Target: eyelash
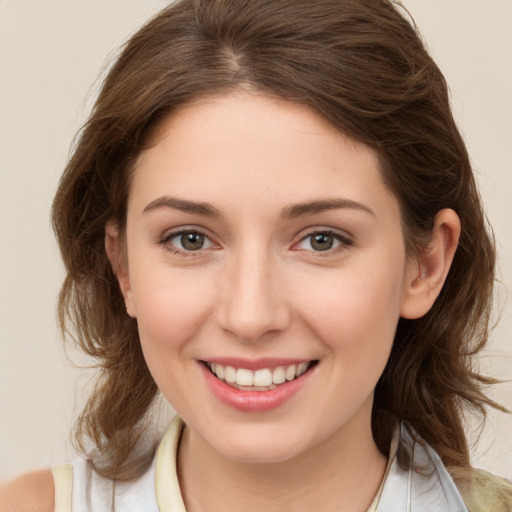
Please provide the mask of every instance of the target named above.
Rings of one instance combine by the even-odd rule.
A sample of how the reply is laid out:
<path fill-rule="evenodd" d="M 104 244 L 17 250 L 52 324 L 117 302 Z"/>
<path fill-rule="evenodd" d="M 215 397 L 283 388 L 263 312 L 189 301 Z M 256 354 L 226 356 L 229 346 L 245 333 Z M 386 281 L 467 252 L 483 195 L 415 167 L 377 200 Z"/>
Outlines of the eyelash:
<path fill-rule="evenodd" d="M 317 257 L 325 257 L 344 249 L 353 246 L 353 242 L 350 238 L 335 231 L 329 230 L 323 230 L 315 230 L 308 233 L 301 238 L 298 243 L 294 244 L 294 247 L 302 243 L 316 235 L 320 235 L 329 236 L 340 244 L 336 247 L 332 248 L 322 251 L 317 251 L 306 249 L 293 249 L 298 251 L 303 250 L 313 253 Z"/>
<path fill-rule="evenodd" d="M 306 234 L 293 246 L 292 250 L 300 251 L 303 250 L 315 254 L 315 257 L 323 257 L 334 253 L 347 247 L 353 246 L 353 242 L 350 238 L 332 230 L 315 230 Z M 191 228 L 189 229 L 181 229 L 170 233 L 166 235 L 159 240 L 159 244 L 166 246 L 167 250 L 184 257 L 193 257 L 199 255 L 205 248 L 201 248 L 197 250 L 187 250 L 177 248 L 170 243 L 170 241 L 186 234 L 193 234 L 202 236 L 206 240 L 208 240 L 210 244 L 215 245 L 209 236 L 200 230 Z M 316 235 L 330 236 L 341 245 L 323 251 L 318 251 L 296 248 L 296 246 Z"/>
<path fill-rule="evenodd" d="M 186 234 L 194 234 L 202 236 L 206 240 L 208 240 L 210 244 L 215 245 L 211 238 L 200 230 L 191 228 L 187 229 L 181 229 L 172 232 L 164 236 L 159 242 L 160 244 L 165 246 L 165 248 L 171 252 L 180 256 L 187 257 L 192 257 L 196 256 L 204 250 L 203 248 L 196 250 L 190 250 L 180 249 L 172 245 L 170 241 L 174 239 L 182 236 Z"/>

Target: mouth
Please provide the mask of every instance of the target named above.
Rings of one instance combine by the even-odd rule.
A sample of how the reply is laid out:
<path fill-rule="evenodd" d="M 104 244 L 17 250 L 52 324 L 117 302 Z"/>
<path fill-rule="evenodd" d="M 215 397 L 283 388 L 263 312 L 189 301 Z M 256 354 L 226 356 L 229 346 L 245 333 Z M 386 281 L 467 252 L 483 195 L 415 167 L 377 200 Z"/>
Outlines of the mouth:
<path fill-rule="evenodd" d="M 248 391 L 261 392 L 270 391 L 298 379 L 307 372 L 311 370 L 318 362 L 318 360 L 302 361 L 296 364 L 283 365 L 252 370 L 243 367 L 237 368 L 233 366 L 207 361 L 202 361 L 209 371 L 215 378 L 233 388 L 243 391 Z"/>

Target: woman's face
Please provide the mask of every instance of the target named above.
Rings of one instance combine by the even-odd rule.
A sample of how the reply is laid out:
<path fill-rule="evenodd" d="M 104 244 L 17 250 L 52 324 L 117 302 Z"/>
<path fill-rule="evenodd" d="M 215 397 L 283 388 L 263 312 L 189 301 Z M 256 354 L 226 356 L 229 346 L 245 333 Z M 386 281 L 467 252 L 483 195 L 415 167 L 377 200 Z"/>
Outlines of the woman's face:
<path fill-rule="evenodd" d="M 374 388 L 386 364 L 401 311 L 407 301 L 406 288 L 418 268 L 406 259 L 398 202 L 382 181 L 377 155 L 372 150 L 343 136 L 306 108 L 260 95 L 241 92 L 219 97 L 204 98 L 169 116 L 160 127 L 153 146 L 142 153 L 135 168 L 129 199 L 126 234 L 128 273 L 120 278 L 129 314 L 137 318 L 143 351 L 150 370 L 160 390 L 194 432 L 220 455 L 234 460 L 260 462 L 288 460 L 344 432 L 368 437 Z"/>

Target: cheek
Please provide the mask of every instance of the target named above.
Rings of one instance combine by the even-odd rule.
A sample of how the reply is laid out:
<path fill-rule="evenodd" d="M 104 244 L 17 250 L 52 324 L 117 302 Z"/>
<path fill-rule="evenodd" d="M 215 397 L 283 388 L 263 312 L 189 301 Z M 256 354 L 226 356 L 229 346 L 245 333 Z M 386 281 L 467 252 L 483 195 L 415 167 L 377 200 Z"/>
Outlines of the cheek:
<path fill-rule="evenodd" d="M 133 277 L 139 335 L 145 360 L 156 384 L 169 403 L 177 410 L 186 411 L 188 407 L 201 408 L 201 403 L 195 403 L 199 398 L 190 395 L 189 388 L 190 383 L 189 376 L 191 370 L 195 371 L 194 354 L 199 331 L 205 329 L 208 324 L 211 305 L 215 303 L 211 295 L 211 287 L 207 286 L 203 277 L 189 274 L 184 276 L 182 272 L 170 271 L 168 267 L 162 272 L 155 272 L 154 266 L 152 271 L 134 272 Z"/>
<path fill-rule="evenodd" d="M 403 268 L 395 264 L 387 266 L 385 271 L 372 266 L 365 266 L 363 270 L 345 269 L 331 273 L 310 286 L 294 292 L 297 306 L 302 312 L 302 317 L 316 336 L 333 351 L 342 350 L 359 360 L 366 358 L 370 355 L 386 359 L 392 344 L 399 317 L 402 292 Z M 383 350 L 375 350 L 378 346 Z"/>
<path fill-rule="evenodd" d="M 166 350 L 174 352 L 185 347 L 186 342 L 190 340 L 204 324 L 210 313 L 210 309 L 215 302 L 212 292 L 212 287 L 208 285 L 209 281 L 203 272 L 197 271 L 186 272 L 174 271 L 169 268 L 163 268 L 161 272 L 155 271 L 157 264 L 151 270 L 141 269 L 135 269 L 131 277 L 133 285 L 133 293 L 141 341 L 144 351 L 149 355 L 152 350 L 162 351 Z"/>

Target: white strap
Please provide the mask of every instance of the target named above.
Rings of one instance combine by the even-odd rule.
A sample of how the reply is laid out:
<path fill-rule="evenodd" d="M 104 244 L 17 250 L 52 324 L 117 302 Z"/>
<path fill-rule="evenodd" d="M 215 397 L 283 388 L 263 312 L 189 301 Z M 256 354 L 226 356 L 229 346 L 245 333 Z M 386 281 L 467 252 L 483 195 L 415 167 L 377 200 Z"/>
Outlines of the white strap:
<path fill-rule="evenodd" d="M 159 508 L 161 512 L 186 512 L 181 493 L 176 471 L 177 453 L 179 443 L 184 424 L 180 417 L 176 416 L 167 432 L 164 436 L 157 451 L 156 460 L 156 493 Z"/>
<path fill-rule="evenodd" d="M 392 464 L 396 456 L 397 453 L 400 431 L 398 423 L 395 427 L 390 446 L 390 449 L 387 463 L 384 475 L 378 490 L 367 512 L 378 512 L 378 509 L 377 509 L 380 498 Z"/>
<path fill-rule="evenodd" d="M 55 489 L 55 505 L 54 512 L 72 512 L 72 497 L 73 475 L 73 470 L 72 466 L 68 464 L 54 466 L 52 469 Z"/>

